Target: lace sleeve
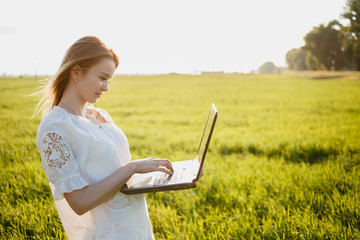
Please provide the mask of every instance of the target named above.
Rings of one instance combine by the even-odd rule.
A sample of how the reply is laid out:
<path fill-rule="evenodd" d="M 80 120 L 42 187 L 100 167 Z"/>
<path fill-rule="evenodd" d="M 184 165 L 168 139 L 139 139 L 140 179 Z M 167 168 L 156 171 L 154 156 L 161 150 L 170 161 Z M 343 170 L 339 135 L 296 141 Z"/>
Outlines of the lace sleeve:
<path fill-rule="evenodd" d="M 84 187 L 88 184 L 85 179 L 81 176 L 79 166 L 73 154 L 72 150 L 70 146 L 67 142 L 62 135 L 56 132 L 49 132 L 42 138 L 41 145 L 41 155 L 42 165 L 45 172 L 49 180 L 55 187 L 53 194 L 55 200 L 59 200 L 64 198 L 63 193 L 68 192 L 72 192 L 73 190 L 80 189 Z"/>
<path fill-rule="evenodd" d="M 63 138 L 61 135 L 54 132 L 50 132 L 43 138 L 42 143 L 42 152 L 46 161 L 48 166 L 51 167 L 55 167 L 60 168 L 64 165 L 70 160 L 71 156 L 70 151 Z"/>

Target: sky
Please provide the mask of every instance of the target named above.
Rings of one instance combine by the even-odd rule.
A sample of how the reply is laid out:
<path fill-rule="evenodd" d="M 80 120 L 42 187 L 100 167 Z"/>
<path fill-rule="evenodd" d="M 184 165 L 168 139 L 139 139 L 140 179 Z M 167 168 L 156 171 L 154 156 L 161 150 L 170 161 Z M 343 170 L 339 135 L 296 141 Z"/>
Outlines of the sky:
<path fill-rule="evenodd" d="M 52 75 L 56 73 L 65 52 L 70 45 L 78 39 L 87 35 L 95 35 L 118 54 L 120 61 L 116 74 L 157 74 L 174 72 L 181 73 L 192 73 L 206 71 L 240 72 L 247 73 L 259 67 L 268 60 L 279 66 L 286 66 L 285 55 L 290 50 L 304 45 L 303 37 L 315 26 L 325 24 L 334 19 L 341 20 L 340 16 L 344 9 L 346 0 L 208 0 L 106 0 L 99 1 L 69 0 L 57 1 L 53 0 L 0 0 L 0 75 Z"/>

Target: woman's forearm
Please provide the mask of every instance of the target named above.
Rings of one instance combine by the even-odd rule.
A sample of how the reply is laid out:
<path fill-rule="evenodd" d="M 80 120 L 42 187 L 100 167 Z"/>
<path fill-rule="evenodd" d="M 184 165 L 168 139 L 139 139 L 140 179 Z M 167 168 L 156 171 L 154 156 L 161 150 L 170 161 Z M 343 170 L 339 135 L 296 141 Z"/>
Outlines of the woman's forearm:
<path fill-rule="evenodd" d="M 106 201 L 118 192 L 119 192 L 121 188 L 135 172 L 135 167 L 133 163 L 129 161 L 129 163 L 118 169 L 113 173 L 103 180 L 97 183 L 89 185 L 81 189 L 75 190 L 70 193 L 64 193 L 64 195 L 71 208 L 79 215 L 83 214 L 97 206 Z"/>
<path fill-rule="evenodd" d="M 125 184 L 134 173 L 145 173 L 155 171 L 161 171 L 170 175 L 172 175 L 174 170 L 173 169 L 170 161 L 166 159 L 159 159 L 152 157 L 153 158 L 140 159 L 128 162 L 127 164 L 120 168 L 103 180 L 97 183 L 89 185 L 81 189 L 75 190 L 70 193 L 64 193 L 64 195 L 71 208 L 79 215 L 83 214 L 104 202 L 111 198 L 115 194 L 120 191 L 121 187 Z"/>

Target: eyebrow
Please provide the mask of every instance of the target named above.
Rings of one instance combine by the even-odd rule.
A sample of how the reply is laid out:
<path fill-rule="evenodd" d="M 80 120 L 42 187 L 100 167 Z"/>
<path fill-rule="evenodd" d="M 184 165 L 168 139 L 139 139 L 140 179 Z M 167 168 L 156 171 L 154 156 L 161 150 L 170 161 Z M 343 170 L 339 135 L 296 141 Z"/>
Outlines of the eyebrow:
<path fill-rule="evenodd" d="M 105 75 L 108 77 L 111 75 L 108 74 L 103 72 L 99 73 Z"/>

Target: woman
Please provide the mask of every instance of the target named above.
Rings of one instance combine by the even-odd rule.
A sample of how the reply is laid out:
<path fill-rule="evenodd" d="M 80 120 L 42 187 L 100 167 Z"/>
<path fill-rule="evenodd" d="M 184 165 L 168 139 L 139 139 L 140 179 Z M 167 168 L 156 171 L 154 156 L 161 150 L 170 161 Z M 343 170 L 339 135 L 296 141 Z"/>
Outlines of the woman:
<path fill-rule="evenodd" d="M 154 171 L 161 171 L 171 175 L 173 171 L 171 163 L 165 159 L 150 158 L 131 161 L 131 156 L 127 139 L 121 129 L 117 127 L 108 113 L 89 104 L 96 103 L 103 93 L 108 91 L 108 85 L 119 63 L 117 55 L 96 37 L 88 36 L 77 40 L 67 51 L 56 76 L 47 83 L 42 91 L 44 95 L 42 99 L 38 104 L 38 112 L 43 111 L 43 116 L 37 134 L 37 145 L 41 155 L 42 166 L 48 178 L 58 212 L 68 239 L 154 239 L 152 231 L 145 197 L 141 194 L 135 195 L 125 195 L 120 192 L 121 188 L 134 173 L 144 173 Z"/>

